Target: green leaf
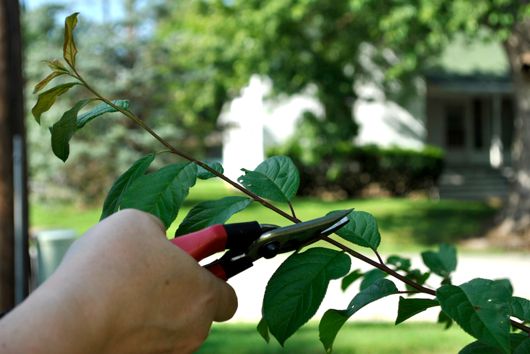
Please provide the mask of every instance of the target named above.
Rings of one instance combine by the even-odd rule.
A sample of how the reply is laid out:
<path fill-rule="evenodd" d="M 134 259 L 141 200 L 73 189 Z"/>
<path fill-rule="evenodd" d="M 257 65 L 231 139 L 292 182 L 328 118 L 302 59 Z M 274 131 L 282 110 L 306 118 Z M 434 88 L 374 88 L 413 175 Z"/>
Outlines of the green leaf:
<path fill-rule="evenodd" d="M 387 259 L 386 263 L 394 266 L 396 270 L 400 270 L 407 271 L 410 269 L 411 265 L 411 261 L 409 258 L 405 258 L 397 255 L 390 255 Z"/>
<path fill-rule="evenodd" d="M 100 219 L 101 220 L 118 211 L 120 207 L 123 197 L 132 183 L 141 176 L 144 175 L 148 168 L 155 158 L 155 154 L 153 153 L 143 157 L 138 160 L 126 171 L 121 175 L 118 178 L 114 183 L 108 193 L 104 202 L 102 212 Z"/>
<path fill-rule="evenodd" d="M 77 102 L 71 109 L 65 112 L 60 119 L 50 128 L 51 136 L 51 142 L 53 153 L 65 163 L 69 155 L 69 141 L 75 133 L 77 129 L 77 116 L 80 110 L 89 103 L 92 99 L 86 99 Z"/>
<path fill-rule="evenodd" d="M 461 350 L 460 349 L 459 354 L 501 354 L 504 352 L 497 347 L 478 341 L 476 341 L 469 344 Z M 528 354 L 530 347 L 530 340 L 527 335 L 519 333 L 512 333 L 510 336 L 510 347 L 513 349 L 512 354 Z"/>
<path fill-rule="evenodd" d="M 444 277 L 448 277 L 450 273 L 456 270 L 457 262 L 457 254 L 456 249 L 454 246 L 446 244 L 440 244 L 438 252 L 429 251 L 423 252 L 421 254 L 423 261 L 428 268 L 434 273 L 440 276 Z"/>
<path fill-rule="evenodd" d="M 197 166 L 192 163 L 179 163 L 167 166 L 153 173 L 141 176 L 132 182 L 130 186 L 125 192 L 121 205 L 121 209 L 130 208 L 134 208 L 148 212 L 160 218 L 167 229 L 176 217 L 181 206 L 191 187 L 195 184 L 197 171 Z"/>
<path fill-rule="evenodd" d="M 77 129 L 81 129 L 88 123 L 92 120 L 106 113 L 110 113 L 117 112 L 117 110 L 111 106 L 106 103 L 101 103 L 88 112 L 81 115 L 77 118 Z M 115 100 L 111 102 L 117 106 L 125 110 L 129 108 L 129 100 Z"/>
<path fill-rule="evenodd" d="M 93 119 L 105 113 L 114 112 L 117 110 L 106 104 L 99 105 L 90 111 L 81 115 L 78 117 L 79 111 L 88 103 L 94 99 L 81 100 L 71 109 L 65 112 L 59 121 L 54 124 L 50 129 L 52 137 L 52 149 L 56 156 L 60 158 L 61 160 L 66 161 L 69 155 L 69 142 L 76 131 L 82 128 L 87 123 Z M 128 107 L 128 101 L 120 100 L 116 101 L 119 105 Z"/>
<path fill-rule="evenodd" d="M 295 196 L 299 186 L 300 180 L 298 170 L 290 158 L 285 156 L 275 156 L 264 161 L 253 171 L 243 169 L 245 175 L 239 177 L 238 181 L 245 187 L 259 196 L 277 202 L 289 202 Z"/>
<path fill-rule="evenodd" d="M 230 196 L 218 200 L 201 202 L 192 208 L 178 228 L 174 236 L 182 235 L 199 230 L 212 225 L 224 223 L 234 214 L 244 209 L 251 204 L 252 200 L 246 197 L 234 196 Z"/>
<path fill-rule="evenodd" d="M 496 285 L 502 286 L 505 287 L 506 291 L 508 291 L 511 295 L 513 292 L 513 287 L 510 280 L 506 278 L 502 278 L 504 279 L 499 279 L 495 280 Z"/>
<path fill-rule="evenodd" d="M 339 278 L 345 275 L 349 270 L 351 263 L 350 257 L 345 253 L 325 248 L 311 248 L 304 252 L 291 255 L 275 272 L 267 284 L 263 302 L 263 316 L 269 327 L 270 333 L 278 340 L 281 345 L 300 327 L 314 315 L 324 297 L 330 280 Z"/>
<path fill-rule="evenodd" d="M 55 59 L 53 60 L 46 60 L 44 61 L 52 71 L 57 72 L 69 73 L 69 71 L 60 60 Z"/>
<path fill-rule="evenodd" d="M 51 73 L 38 83 L 36 84 L 34 88 L 33 93 L 36 93 L 41 90 L 51 81 L 55 78 L 66 74 L 65 72 L 59 71 L 55 71 Z"/>
<path fill-rule="evenodd" d="M 270 339 L 268 324 L 263 317 L 259 322 L 256 329 L 257 329 L 258 332 L 267 343 L 269 343 Z"/>
<path fill-rule="evenodd" d="M 452 318 L 467 332 L 482 342 L 500 348 L 506 353 L 510 352 L 509 338 L 510 324 L 509 320 L 510 310 L 511 293 L 506 287 L 504 283 L 485 279 L 478 278 L 470 281 L 459 286 L 449 285 L 445 285 L 439 288 L 436 293 L 442 307 L 442 310 Z"/>
<path fill-rule="evenodd" d="M 319 338 L 325 349 L 327 353 L 331 353 L 332 351 L 334 341 L 338 333 L 342 327 L 349 317 L 346 310 L 341 310 L 331 309 L 326 311 L 322 318 L 319 324 Z"/>
<path fill-rule="evenodd" d="M 421 285 L 425 284 L 425 283 L 432 273 L 428 272 L 423 273 L 421 270 L 417 269 L 413 269 L 406 272 L 406 276 L 407 278 L 412 280 Z M 413 290 L 412 286 L 409 290 Z M 407 283 L 407 288 L 409 288 L 409 286 Z"/>
<path fill-rule="evenodd" d="M 32 113 L 36 121 L 40 124 L 40 119 L 42 114 L 47 111 L 52 107 L 55 102 L 57 97 L 65 93 L 72 87 L 80 83 L 74 82 L 70 82 L 68 83 L 62 84 L 54 87 L 40 94 L 39 95 L 36 103 L 32 109 Z"/>
<path fill-rule="evenodd" d="M 319 334 L 320 340 L 323 344 L 325 349 L 328 353 L 332 351 L 332 346 L 338 332 L 347 320 L 350 317 L 365 306 L 386 296 L 398 293 L 398 290 L 393 282 L 387 279 L 379 279 L 369 287 L 363 290 L 355 296 L 345 310 L 339 310 L 333 309 L 326 311 L 319 324 Z"/>
<path fill-rule="evenodd" d="M 451 327 L 453 323 L 453 319 L 446 314 L 442 309 L 439 313 L 437 320 L 437 323 L 444 324 L 444 329 L 446 330 L 450 328 Z"/>
<path fill-rule="evenodd" d="M 354 271 L 342 278 L 341 285 L 341 289 L 344 291 L 352 284 L 358 279 L 362 277 L 365 274 L 359 269 L 354 270 Z"/>
<path fill-rule="evenodd" d="M 526 354 L 530 353 L 530 338 L 526 337 L 523 341 L 516 346 L 514 346 L 513 354 Z"/>
<path fill-rule="evenodd" d="M 376 250 L 380 243 L 381 239 L 376 220 L 371 214 L 361 211 L 352 211 L 348 216 L 349 222 L 335 233 L 348 241 L 363 247 L 367 247 Z"/>
<path fill-rule="evenodd" d="M 216 175 L 208 171 L 202 167 L 198 165 L 198 175 L 197 177 L 202 180 L 206 180 L 212 178 L 217 177 Z M 224 173 L 224 169 L 220 162 L 215 162 L 213 163 L 206 163 L 209 167 L 220 173 Z"/>
<path fill-rule="evenodd" d="M 503 354 L 503 351 L 497 348 L 479 341 L 476 341 L 469 344 L 461 350 L 460 349 L 459 354 Z"/>
<path fill-rule="evenodd" d="M 376 268 L 369 271 L 364 274 L 364 277 L 360 285 L 360 290 L 362 290 L 366 289 L 372 285 L 374 283 L 380 279 L 384 279 L 387 275 L 388 274 L 381 270 Z"/>
<path fill-rule="evenodd" d="M 511 307 L 511 316 L 512 316 L 516 317 L 525 322 L 530 322 L 530 301 L 524 298 L 514 296 L 513 298 L 512 296 Z"/>
<path fill-rule="evenodd" d="M 398 290 L 393 282 L 387 279 L 379 279 L 367 288 L 363 290 L 354 297 L 348 306 L 347 312 L 349 316 L 351 316 L 363 307 L 370 303 L 380 299 L 389 295 L 398 293 Z"/>
<path fill-rule="evenodd" d="M 73 35 L 73 32 L 77 24 L 78 20 L 77 18 L 79 13 L 76 12 L 69 16 L 65 20 L 65 29 L 63 49 L 63 56 L 66 62 L 75 68 L 75 59 L 77 52 L 77 50 Z"/>
<path fill-rule="evenodd" d="M 408 299 L 400 296 L 399 301 L 398 314 L 395 323 L 396 325 L 403 322 L 408 319 L 424 311 L 429 308 L 440 305 L 437 300 L 429 299 L 419 299 L 421 298 Z"/>

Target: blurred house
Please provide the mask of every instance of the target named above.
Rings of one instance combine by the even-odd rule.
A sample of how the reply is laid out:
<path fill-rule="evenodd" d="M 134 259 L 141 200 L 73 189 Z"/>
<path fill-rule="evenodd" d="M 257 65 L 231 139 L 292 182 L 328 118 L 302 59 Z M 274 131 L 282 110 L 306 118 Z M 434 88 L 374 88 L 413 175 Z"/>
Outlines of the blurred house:
<path fill-rule="evenodd" d="M 446 170 L 440 182 L 440 197 L 475 199 L 481 199 L 489 197 L 502 197 L 506 195 L 511 162 L 511 150 L 514 128 L 514 112 L 513 89 L 509 73 L 509 64 L 500 44 L 494 42 L 475 44 L 467 44 L 461 40 L 448 48 L 440 59 L 439 67 L 426 75 L 427 88 L 426 97 L 426 117 L 427 143 L 442 147 L 446 153 Z"/>
<path fill-rule="evenodd" d="M 362 84 L 355 88 L 359 97 L 354 108 L 354 115 L 360 126 L 359 134 L 355 139 L 354 144 L 376 144 L 382 146 L 396 146 L 419 149 L 426 144 L 438 146 L 444 149 L 446 154 L 446 169 L 440 181 L 439 191 L 442 198 L 481 199 L 506 196 L 510 168 L 510 155 L 514 125 L 513 89 L 509 75 L 509 67 L 502 48 L 497 42 L 470 44 L 463 41 L 456 41 L 440 56 L 437 66 L 428 71 L 418 83 L 415 97 L 406 107 L 388 99 L 377 85 L 369 83 Z M 226 173 L 232 177 L 240 176 L 240 167 L 253 168 L 263 160 L 266 147 L 284 142 L 297 127 L 297 120 L 303 111 L 312 111 L 318 114 L 322 109 L 309 90 L 302 94 L 270 100 L 266 98 L 271 86 L 265 78 L 253 77 L 240 96 L 229 104 L 219 120 L 230 127 L 225 131 L 223 149 L 223 161 Z"/>

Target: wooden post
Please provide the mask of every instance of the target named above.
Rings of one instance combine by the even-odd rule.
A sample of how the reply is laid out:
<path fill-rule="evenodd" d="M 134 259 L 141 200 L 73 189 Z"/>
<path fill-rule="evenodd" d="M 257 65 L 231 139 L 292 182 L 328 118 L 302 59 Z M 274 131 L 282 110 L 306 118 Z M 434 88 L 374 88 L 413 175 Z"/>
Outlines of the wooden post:
<path fill-rule="evenodd" d="M 20 19 L 19 4 L 17 0 L 3 0 L 0 7 L 0 311 L 7 311 L 23 299 L 28 293 L 29 259 L 28 252 L 28 231 L 25 142 L 23 104 L 23 92 Z"/>
<path fill-rule="evenodd" d="M 489 156 L 490 156 L 490 165 L 495 168 L 502 167 L 504 154 L 503 153 L 503 148 L 501 136 L 501 129 L 502 113 L 501 111 L 502 99 L 499 93 L 492 95 L 492 103 L 491 126 L 492 132 L 491 136 Z"/>
<path fill-rule="evenodd" d="M 14 264 L 14 222 L 13 199 L 12 128 L 10 123 L 9 112 L 8 74 L 9 70 L 7 61 L 8 55 L 8 41 L 9 35 L 7 32 L 7 2 L 4 0 L 0 10 L 0 311 L 5 311 L 13 307 L 15 302 L 14 291 L 15 287 Z"/>

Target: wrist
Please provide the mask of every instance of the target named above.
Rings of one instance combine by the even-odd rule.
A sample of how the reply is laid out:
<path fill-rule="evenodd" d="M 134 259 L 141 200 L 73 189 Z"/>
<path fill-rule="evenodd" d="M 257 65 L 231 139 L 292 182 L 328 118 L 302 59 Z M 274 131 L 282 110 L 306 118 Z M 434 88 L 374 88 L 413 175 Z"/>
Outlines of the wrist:
<path fill-rule="evenodd" d="M 96 316 L 88 316 L 82 305 L 83 299 L 73 294 L 71 289 L 58 285 L 52 279 L 45 283 L 32 294 L 19 306 L 6 316 L 0 323 L 0 351 L 12 353 L 49 353 L 52 347 L 54 353 L 60 354 L 65 353 L 81 354 L 99 352 L 102 331 L 98 329 L 99 325 Z"/>

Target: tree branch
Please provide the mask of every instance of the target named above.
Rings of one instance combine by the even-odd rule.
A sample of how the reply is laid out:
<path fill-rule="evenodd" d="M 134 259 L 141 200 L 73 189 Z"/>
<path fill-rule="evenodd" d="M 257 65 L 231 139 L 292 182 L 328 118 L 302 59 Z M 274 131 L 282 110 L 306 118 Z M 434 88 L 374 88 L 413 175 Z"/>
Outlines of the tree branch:
<path fill-rule="evenodd" d="M 104 97 L 86 82 L 74 67 L 71 67 L 75 74 L 77 79 L 93 94 L 100 100 L 104 102 L 117 111 L 123 114 L 145 130 L 171 152 L 180 157 L 196 164 L 213 174 L 256 201 L 285 218 L 295 223 L 299 223 L 302 221 L 296 217 L 291 203 L 289 202 L 290 209 L 293 215 L 290 215 L 229 178 L 209 166 L 201 161 L 194 158 L 186 153 L 175 148 L 161 137 L 144 122 L 131 112 L 116 105 L 111 101 Z M 337 247 L 352 256 L 376 268 L 381 270 L 404 283 L 415 289 L 419 292 L 431 295 L 436 297 L 436 291 L 423 286 L 400 274 L 386 265 L 377 251 L 374 251 L 378 259 L 379 263 L 364 255 L 333 239 L 328 236 L 321 237 L 321 239 Z M 510 320 L 513 327 L 530 334 L 530 328 L 514 320 Z M 417 291 L 408 291 L 405 293 L 414 293 Z"/>
<path fill-rule="evenodd" d="M 413 281 L 398 273 L 384 264 L 380 264 L 358 252 L 332 239 L 328 236 L 321 238 L 324 240 L 341 249 L 352 256 L 365 262 L 379 269 L 396 278 L 406 284 L 412 287 L 422 293 L 425 293 L 436 297 L 436 291 L 425 287 Z M 522 323 L 512 320 L 510 320 L 512 326 L 525 332 L 530 335 L 530 327 L 528 327 Z"/>
<path fill-rule="evenodd" d="M 364 255 L 329 237 L 330 236 L 326 236 L 321 239 L 339 248 L 350 255 L 371 265 L 374 267 L 379 269 L 408 285 L 412 287 L 420 292 L 435 296 L 437 294 L 434 290 L 427 288 L 400 274 L 387 266 L 383 263 L 379 263 Z"/>

